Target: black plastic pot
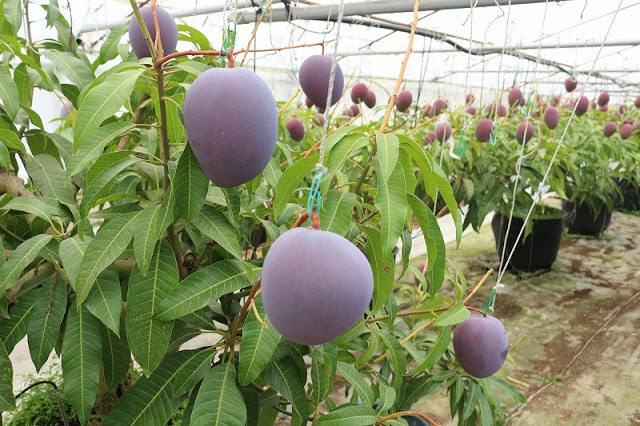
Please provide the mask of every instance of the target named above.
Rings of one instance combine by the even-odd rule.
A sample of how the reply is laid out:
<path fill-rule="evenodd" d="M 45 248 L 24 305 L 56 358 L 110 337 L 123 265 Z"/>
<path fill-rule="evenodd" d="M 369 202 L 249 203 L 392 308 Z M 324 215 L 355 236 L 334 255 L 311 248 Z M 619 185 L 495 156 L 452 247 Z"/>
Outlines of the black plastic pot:
<path fill-rule="evenodd" d="M 599 235 L 607 229 L 610 223 L 612 211 L 604 205 L 600 210 L 596 216 L 586 203 L 576 204 L 569 202 L 563 202 L 562 208 L 566 215 L 566 224 L 568 228 L 568 233 L 572 234 L 591 235 Z"/>
<path fill-rule="evenodd" d="M 622 198 L 618 198 L 615 204 L 615 208 L 618 210 L 627 211 L 635 211 L 640 210 L 640 189 L 637 185 L 637 182 L 633 182 L 625 179 L 626 180 L 620 180 L 617 182 L 620 189 L 622 193 Z"/>
<path fill-rule="evenodd" d="M 504 259 L 506 261 L 515 244 L 515 250 L 508 266 L 513 270 L 530 272 L 543 269 L 549 269 L 557 257 L 562 237 L 563 227 L 563 217 L 533 219 L 533 227 L 531 233 L 522 241 L 522 236 L 517 242 L 516 240 L 524 222 L 522 218 L 513 217 L 508 237 L 506 234 L 509 218 L 497 210 L 492 221 L 492 226 L 498 255 L 501 259 L 505 238 L 507 243 Z"/>

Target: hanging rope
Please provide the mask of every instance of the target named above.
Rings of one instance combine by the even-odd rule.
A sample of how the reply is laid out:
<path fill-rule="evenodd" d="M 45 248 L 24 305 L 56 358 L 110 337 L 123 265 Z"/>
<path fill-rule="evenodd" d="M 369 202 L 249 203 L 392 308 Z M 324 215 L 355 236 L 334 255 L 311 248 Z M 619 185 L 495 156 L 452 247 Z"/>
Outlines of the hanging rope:
<path fill-rule="evenodd" d="M 327 97 L 326 107 L 324 113 L 324 120 L 323 131 L 319 151 L 319 157 L 312 183 L 307 205 L 307 210 L 309 217 L 312 217 L 313 210 L 319 211 L 322 203 L 322 196 L 320 190 L 320 183 L 324 174 L 326 173 L 326 169 L 323 164 L 325 155 L 325 144 L 329 126 L 330 108 L 333 102 L 333 92 L 335 77 L 335 72 L 337 65 L 337 56 L 340 39 L 340 33 L 344 12 L 344 0 L 340 0 L 339 11 L 336 24 L 336 34 L 331 66 L 330 76 Z"/>

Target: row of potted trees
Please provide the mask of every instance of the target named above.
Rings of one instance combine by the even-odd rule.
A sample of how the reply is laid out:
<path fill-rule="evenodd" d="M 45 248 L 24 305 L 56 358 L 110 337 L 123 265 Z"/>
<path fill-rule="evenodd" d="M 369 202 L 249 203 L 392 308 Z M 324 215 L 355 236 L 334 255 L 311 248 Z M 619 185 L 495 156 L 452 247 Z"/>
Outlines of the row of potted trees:
<path fill-rule="evenodd" d="M 564 227 L 571 233 L 599 236 L 609 225 L 613 209 L 617 206 L 630 210 L 638 210 L 638 178 L 640 171 L 640 131 L 636 127 L 630 137 L 619 132 L 607 135 L 603 129 L 609 123 L 633 123 L 633 117 L 622 118 L 617 114 L 593 107 L 569 120 L 575 103 L 571 101 L 564 102 L 564 107 L 555 107 L 563 101 L 554 98 L 524 105 L 515 105 L 505 114 L 491 114 L 491 108 L 480 108 L 474 115 L 469 114 L 469 107 L 448 112 L 448 117 L 432 117 L 430 122 L 419 130 L 424 134 L 426 147 L 435 158 L 441 158 L 442 167 L 450 178 L 457 198 L 469 207 L 464 224 L 478 230 L 489 213 L 496 211 L 492 223 L 498 254 L 502 258 L 506 240 L 505 262 L 515 245 L 510 267 L 517 270 L 530 271 L 549 268 L 557 256 Z M 443 143 L 437 138 L 432 142 L 428 131 L 446 120 L 454 127 L 452 137 Z M 541 194 L 555 193 L 555 197 L 562 200 L 562 209 L 551 207 L 535 197 L 542 186 Z M 482 120 L 492 119 L 493 124 L 489 140 L 476 132 Z M 555 123 L 547 124 L 546 111 L 553 108 L 559 115 Z M 532 204 L 536 204 L 523 232 L 519 235 Z M 543 184 L 543 179 L 551 162 L 551 167 Z"/>

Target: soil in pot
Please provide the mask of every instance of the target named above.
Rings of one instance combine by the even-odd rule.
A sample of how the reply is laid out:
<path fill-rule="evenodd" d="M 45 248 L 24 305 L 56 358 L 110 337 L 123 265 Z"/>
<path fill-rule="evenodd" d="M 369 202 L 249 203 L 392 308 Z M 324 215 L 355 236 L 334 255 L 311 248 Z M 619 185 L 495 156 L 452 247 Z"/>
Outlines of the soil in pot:
<path fill-rule="evenodd" d="M 610 223 L 612 213 L 610 209 L 604 206 L 600 209 L 596 216 L 586 203 L 578 204 L 567 202 L 563 202 L 562 208 L 566 215 L 566 224 L 568 228 L 568 233 L 572 234 L 591 235 L 598 236 L 607 229 Z"/>
<path fill-rule="evenodd" d="M 505 262 L 515 244 L 515 249 L 509 265 L 512 270 L 529 272 L 540 270 L 549 269 L 557 257 L 562 237 L 563 227 L 563 213 L 559 210 L 546 207 L 547 215 L 543 217 L 533 217 L 533 229 L 522 242 L 523 236 L 516 240 L 524 222 L 522 218 L 513 217 L 511 223 L 508 236 L 506 234 L 509 217 L 497 210 L 492 221 L 492 225 L 498 257 L 501 258 L 505 238 L 507 242 L 504 258 Z"/>

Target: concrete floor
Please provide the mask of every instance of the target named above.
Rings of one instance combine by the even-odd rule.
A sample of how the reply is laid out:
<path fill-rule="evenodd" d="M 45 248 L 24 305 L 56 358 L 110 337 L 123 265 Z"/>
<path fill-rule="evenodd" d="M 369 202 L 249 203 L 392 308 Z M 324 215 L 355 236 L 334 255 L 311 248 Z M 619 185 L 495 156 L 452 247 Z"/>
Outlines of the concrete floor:
<path fill-rule="evenodd" d="M 525 340 L 511 351 L 517 366 L 506 363 L 497 376 L 509 380 L 531 400 L 527 405 L 507 407 L 512 414 L 510 425 L 581 425 L 585 424 L 640 425 L 640 217 L 616 213 L 609 228 L 601 239 L 585 237 L 565 236 L 558 259 L 550 272 L 526 278 L 507 273 L 503 279 L 505 286 L 499 293 L 495 305 L 495 316 L 504 323 L 512 344 L 525 335 Z M 497 267 L 498 260 L 490 226 L 484 226 L 480 233 L 467 235 L 458 250 L 450 245 L 448 255 L 460 265 L 472 286 L 491 267 Z M 447 397 L 443 393 L 425 398 L 415 408 L 444 424 L 456 424 L 450 420 Z M 495 280 L 495 273 L 470 304 L 479 308 L 484 303 Z M 545 377 L 549 374 L 560 375 L 559 385 L 539 380 L 532 376 Z"/>

